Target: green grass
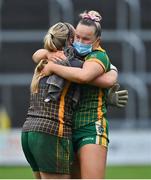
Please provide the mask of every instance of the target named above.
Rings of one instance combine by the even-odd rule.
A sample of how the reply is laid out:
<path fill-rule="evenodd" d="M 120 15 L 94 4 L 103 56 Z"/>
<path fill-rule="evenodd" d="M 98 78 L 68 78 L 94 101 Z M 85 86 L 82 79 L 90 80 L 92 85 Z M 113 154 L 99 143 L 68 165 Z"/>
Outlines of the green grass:
<path fill-rule="evenodd" d="M 106 173 L 106 178 L 111 179 L 151 179 L 151 166 L 111 166 L 113 167 L 108 167 Z"/>
<path fill-rule="evenodd" d="M 31 169 L 28 167 L 0 167 L 0 179 L 32 179 L 33 177 L 33 175 Z"/>
<path fill-rule="evenodd" d="M 107 167 L 106 176 L 106 178 L 111 179 L 151 179 L 151 166 L 109 166 L 111 167 Z M 33 177 L 31 169 L 28 167 L 0 167 L 0 179 L 32 179 Z"/>

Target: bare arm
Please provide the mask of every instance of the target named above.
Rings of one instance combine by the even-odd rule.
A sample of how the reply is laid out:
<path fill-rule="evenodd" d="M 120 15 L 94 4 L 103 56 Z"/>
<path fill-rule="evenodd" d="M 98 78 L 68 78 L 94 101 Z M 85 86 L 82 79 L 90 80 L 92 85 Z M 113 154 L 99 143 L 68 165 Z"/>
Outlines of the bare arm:
<path fill-rule="evenodd" d="M 84 83 L 89 82 L 89 84 L 99 87 L 106 88 L 110 87 L 117 82 L 117 78 L 118 74 L 116 71 L 112 70 L 108 72 L 101 75 L 99 73 L 99 76 L 94 79 L 90 82 L 89 81 L 88 77 L 84 77 L 82 78 L 76 77 L 78 78 L 74 80 L 74 81 L 80 83 Z M 47 58 L 45 59 L 47 59 L 53 60 L 53 57 L 56 58 L 60 57 L 61 58 L 66 58 L 63 53 L 62 51 L 54 52 L 56 53 L 52 52 L 50 52 L 44 49 L 39 49 L 41 50 L 36 51 L 33 56 L 34 58 L 39 60 Z M 76 69 L 78 68 L 74 69 L 74 72 L 79 72 L 81 73 L 80 69 Z M 86 67 L 85 63 L 84 66 L 85 67 Z M 52 54 L 54 53 L 55 54 L 54 55 Z M 58 56 L 58 57 L 56 56 L 57 54 Z M 83 70 L 82 73 L 84 73 Z M 71 76 L 69 77 L 73 78 Z M 92 75 L 91 79 L 93 77 Z M 47 70 L 48 72 L 48 67 Z M 60 76 L 59 73 L 58 75 Z M 73 81 L 72 79 L 70 80 Z M 93 67 L 92 68 L 93 70 Z"/>
<path fill-rule="evenodd" d="M 33 55 L 32 58 L 34 62 L 38 64 L 42 59 L 48 59 L 48 55 L 49 51 L 45 49 L 41 49 L 37 50 Z"/>
<path fill-rule="evenodd" d="M 47 75 L 51 74 L 49 73 L 54 73 L 62 77 L 67 80 L 78 83 L 87 83 L 91 81 L 99 75 L 104 73 L 104 69 L 103 68 L 99 63 L 95 62 L 90 62 L 88 61 L 84 62 L 83 67 L 81 68 L 77 68 L 64 66 L 56 64 L 50 61 L 49 61 L 47 65 L 44 68 L 42 72 Z"/>
<path fill-rule="evenodd" d="M 114 85 L 117 81 L 118 75 L 117 71 L 113 70 L 110 70 L 110 71 L 99 76 L 95 79 L 89 83 L 89 84 L 99 87 L 104 88 L 108 88 Z"/>
<path fill-rule="evenodd" d="M 64 51 L 51 52 L 45 49 L 41 49 L 37 50 L 33 55 L 32 58 L 35 63 L 39 63 L 42 59 L 47 59 L 48 61 L 51 60 L 62 59 L 62 60 L 66 59 L 66 57 L 63 52 Z"/>

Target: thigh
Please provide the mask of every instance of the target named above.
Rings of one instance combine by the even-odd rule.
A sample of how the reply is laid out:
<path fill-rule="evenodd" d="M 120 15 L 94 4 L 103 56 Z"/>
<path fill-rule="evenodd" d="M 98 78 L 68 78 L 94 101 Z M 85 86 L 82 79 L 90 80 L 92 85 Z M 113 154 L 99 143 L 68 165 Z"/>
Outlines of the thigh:
<path fill-rule="evenodd" d="M 107 148 L 101 145 L 93 144 L 88 144 L 81 147 L 78 153 L 79 153 L 79 157 L 81 170 L 81 178 L 84 179 L 103 179 L 105 175 L 106 162 L 107 154 Z"/>
<path fill-rule="evenodd" d="M 30 141 L 29 138 L 29 133 L 27 132 L 22 132 L 21 137 L 21 142 L 23 151 L 26 158 L 26 159 L 30 165 L 33 171 L 37 174 L 39 173 L 39 169 L 35 159 L 32 153 L 32 150 L 30 149 L 29 142 Z"/>
<path fill-rule="evenodd" d="M 104 118 L 100 120 L 92 123 L 86 126 L 84 126 L 80 128 L 73 130 L 73 135 L 72 142 L 73 140 L 74 151 L 77 153 L 82 146 L 89 144 L 96 144 L 101 145 L 107 148 L 108 146 L 109 141 L 108 134 L 108 123 L 106 119 Z"/>
<path fill-rule="evenodd" d="M 30 147 L 32 150 L 33 155 L 36 160 L 37 165 L 38 163 L 39 171 L 42 172 L 43 172 L 47 174 L 58 174 L 56 173 L 63 174 L 70 174 L 73 157 L 72 143 L 70 139 L 62 138 L 48 134 L 44 133 L 36 132 L 30 132 L 29 135 L 31 136 L 30 140 Z"/>
<path fill-rule="evenodd" d="M 97 121 L 86 126 L 80 128 L 73 131 L 73 139 L 74 149 L 76 153 L 77 153 L 79 157 L 81 174 L 81 178 L 103 178 L 104 176 L 106 164 L 106 160 L 108 144 L 109 140 L 108 139 L 108 123 L 105 118 L 104 119 Z"/>

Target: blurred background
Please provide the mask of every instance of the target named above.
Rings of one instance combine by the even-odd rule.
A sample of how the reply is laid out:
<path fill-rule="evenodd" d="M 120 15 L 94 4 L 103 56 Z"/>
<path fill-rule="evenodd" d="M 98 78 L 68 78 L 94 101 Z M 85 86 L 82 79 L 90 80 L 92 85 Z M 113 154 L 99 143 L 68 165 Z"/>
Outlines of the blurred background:
<path fill-rule="evenodd" d="M 151 103 L 151 60 L 151 0 L 67 0 L 32 0 L 28 1 L 22 0 L 0 0 L 0 178 L 26 178 L 32 178 L 31 172 L 27 164 L 21 149 L 20 140 L 20 134 L 21 128 L 25 120 L 29 101 L 29 89 L 32 76 L 35 65 L 32 61 L 31 56 L 36 50 L 43 47 L 43 38 L 49 27 L 59 21 L 68 22 L 76 26 L 79 19 L 78 15 L 85 10 L 96 10 L 103 16 L 102 27 L 102 44 L 109 56 L 111 61 L 119 70 L 119 82 L 122 88 L 128 89 L 129 93 L 129 101 L 127 107 L 122 109 L 109 107 L 110 139 L 107 174 L 107 178 L 151 178 L 151 113 L 150 109 Z M 9 177 L 7 172 L 11 172 L 11 176 Z"/>

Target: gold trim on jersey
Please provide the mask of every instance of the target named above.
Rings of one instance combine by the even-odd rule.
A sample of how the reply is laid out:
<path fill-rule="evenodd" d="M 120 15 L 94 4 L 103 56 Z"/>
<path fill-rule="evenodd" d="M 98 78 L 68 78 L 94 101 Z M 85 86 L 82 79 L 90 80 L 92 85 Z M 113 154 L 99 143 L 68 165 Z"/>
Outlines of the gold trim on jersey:
<path fill-rule="evenodd" d="M 102 145 L 107 146 L 107 141 L 106 137 L 107 139 L 106 128 L 106 121 L 103 117 L 102 106 L 102 100 L 103 94 L 102 90 L 99 91 L 98 100 L 98 106 L 97 110 L 98 114 L 98 121 L 102 123 L 102 128 L 103 126 L 104 131 L 102 135 L 102 138 L 99 140 L 102 140 Z"/>
<path fill-rule="evenodd" d="M 103 93 L 101 89 L 99 90 L 98 99 L 98 106 L 97 110 L 98 116 L 98 120 L 101 120 L 103 115 L 102 108 L 101 110 L 102 106 L 102 101 Z"/>
<path fill-rule="evenodd" d="M 94 48 L 94 50 L 98 50 L 104 52 L 106 51 L 100 46 L 96 48 Z"/>
<path fill-rule="evenodd" d="M 92 58 L 85 61 L 92 61 L 97 63 L 101 65 L 104 71 L 106 72 L 106 70 L 104 64 L 99 60 L 95 58 Z"/>
<path fill-rule="evenodd" d="M 104 131 L 102 135 L 103 139 L 102 137 L 102 145 L 107 146 L 107 135 L 106 128 L 107 126 L 106 121 L 103 117 L 102 122 L 102 124 Z"/>
<path fill-rule="evenodd" d="M 65 101 L 65 97 L 69 88 L 69 87 L 71 83 L 69 82 L 67 82 L 62 92 L 60 100 L 59 109 L 58 115 L 59 117 L 59 127 L 58 134 L 61 138 L 63 135 L 63 131 L 64 117 L 64 113 Z"/>

